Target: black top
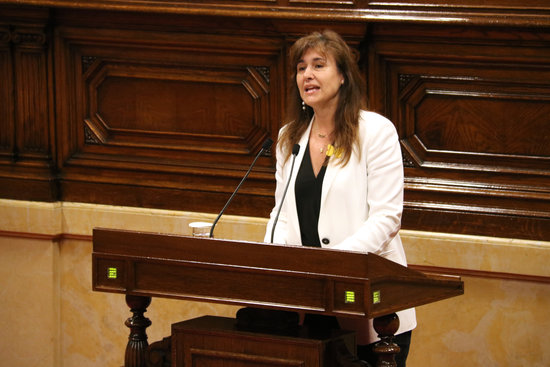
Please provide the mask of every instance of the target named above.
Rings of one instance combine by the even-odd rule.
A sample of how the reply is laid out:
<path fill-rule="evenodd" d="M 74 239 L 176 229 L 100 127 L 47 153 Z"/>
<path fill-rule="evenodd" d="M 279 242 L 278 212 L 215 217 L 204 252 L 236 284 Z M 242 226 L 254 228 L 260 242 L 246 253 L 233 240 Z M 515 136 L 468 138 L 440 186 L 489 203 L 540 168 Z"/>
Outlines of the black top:
<path fill-rule="evenodd" d="M 302 244 L 306 246 L 317 247 L 321 247 L 318 231 L 318 223 L 320 210 L 322 187 L 324 177 L 326 169 L 326 165 L 322 165 L 317 177 L 315 177 L 310 156 L 308 142 L 301 165 L 296 178 L 295 189 L 296 203 L 301 235 Z"/>

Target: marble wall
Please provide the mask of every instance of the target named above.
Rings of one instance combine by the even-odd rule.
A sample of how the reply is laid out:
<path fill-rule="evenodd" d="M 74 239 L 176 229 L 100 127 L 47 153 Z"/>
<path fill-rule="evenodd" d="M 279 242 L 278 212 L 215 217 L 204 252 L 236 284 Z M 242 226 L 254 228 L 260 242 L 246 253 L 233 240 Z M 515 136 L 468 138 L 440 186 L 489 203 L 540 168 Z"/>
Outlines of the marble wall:
<path fill-rule="evenodd" d="M 130 315 L 122 295 L 91 291 L 91 234 L 94 227 L 118 228 L 169 233 L 190 234 L 188 224 L 193 221 L 212 221 L 214 216 L 194 213 L 61 202 L 50 203 L 4 200 L 0 199 L 0 300 L 3 309 L 0 315 L 0 353 L 3 365 L 26 367 L 44 366 L 49 367 L 122 366 L 128 330 L 123 324 Z M 444 268 L 463 277 L 465 288 L 464 295 L 417 308 L 419 327 L 414 331 L 409 366 L 550 366 L 550 352 L 544 345 L 550 329 L 550 320 L 544 315 L 550 304 L 550 243 L 406 231 L 401 231 L 410 264 L 431 269 Z M 148 329 L 149 341 L 153 342 L 169 335 L 172 323 L 206 314 L 233 316 L 237 307 L 155 298 L 145 315 L 154 322 Z M 223 216 L 216 230 L 216 237 L 258 241 L 263 238 L 265 218 Z"/>

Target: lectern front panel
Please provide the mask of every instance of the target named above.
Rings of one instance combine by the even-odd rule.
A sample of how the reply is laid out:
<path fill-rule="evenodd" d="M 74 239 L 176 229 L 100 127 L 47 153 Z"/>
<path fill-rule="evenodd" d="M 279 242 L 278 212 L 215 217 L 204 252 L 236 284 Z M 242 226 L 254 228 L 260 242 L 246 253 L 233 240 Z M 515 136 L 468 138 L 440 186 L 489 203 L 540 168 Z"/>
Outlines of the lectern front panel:
<path fill-rule="evenodd" d="M 141 296 L 178 298 L 201 301 L 319 313 L 340 316 L 377 317 L 408 308 L 463 294 L 463 282 L 457 277 L 421 273 L 376 255 L 297 246 L 285 246 L 214 239 L 205 239 L 183 236 L 104 229 L 94 229 L 93 276 L 93 290 L 115 292 Z"/>

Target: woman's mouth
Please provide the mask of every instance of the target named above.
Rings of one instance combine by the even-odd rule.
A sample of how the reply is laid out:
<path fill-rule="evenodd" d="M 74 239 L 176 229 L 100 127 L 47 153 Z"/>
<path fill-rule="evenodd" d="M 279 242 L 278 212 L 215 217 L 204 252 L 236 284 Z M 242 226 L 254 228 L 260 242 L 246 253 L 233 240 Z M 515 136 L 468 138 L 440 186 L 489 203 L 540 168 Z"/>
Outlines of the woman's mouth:
<path fill-rule="evenodd" d="M 307 86 L 304 88 L 304 92 L 307 94 L 310 94 L 315 92 L 316 91 L 320 89 L 318 86 Z"/>

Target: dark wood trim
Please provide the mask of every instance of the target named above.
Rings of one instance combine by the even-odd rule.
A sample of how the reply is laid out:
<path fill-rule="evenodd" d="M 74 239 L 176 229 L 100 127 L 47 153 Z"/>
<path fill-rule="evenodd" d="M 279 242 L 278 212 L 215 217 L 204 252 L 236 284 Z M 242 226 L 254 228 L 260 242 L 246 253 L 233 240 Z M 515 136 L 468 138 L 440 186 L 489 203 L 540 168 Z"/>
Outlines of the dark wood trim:
<path fill-rule="evenodd" d="M 60 0 L 0 0 L 0 4 L 36 6 L 58 8 L 67 8 L 89 10 L 96 9 L 112 11 L 123 11 L 174 14 L 184 14 L 198 16 L 212 16 L 301 20 L 349 22 L 406 22 L 426 24 L 431 23 L 437 24 L 443 22 L 450 25 L 513 26 L 544 27 L 550 26 L 550 7 L 544 5 L 523 7 L 519 0 L 517 5 L 486 6 L 480 5 L 449 5 L 442 1 L 436 1 L 429 5 L 407 5 L 402 2 L 388 2 L 384 5 L 370 6 L 362 1 L 357 1 L 352 6 L 329 4 L 322 6 L 315 2 L 311 5 L 304 3 L 296 5 L 248 4 L 236 1 L 232 2 L 216 1 L 198 3 L 187 1 L 146 1 L 124 0 L 111 1 L 107 0 L 84 1 Z"/>
<path fill-rule="evenodd" d="M 452 275 L 490 279 L 504 280 L 537 283 L 550 284 L 550 276 L 541 276 L 522 274 L 515 273 L 495 272 L 476 270 L 456 268 L 443 267 L 419 265 L 409 264 L 409 268 L 426 273 L 438 273 Z"/>
<path fill-rule="evenodd" d="M 9 238 L 15 238 L 35 240 L 42 240 L 52 242 L 60 242 L 66 240 L 72 240 L 85 241 L 92 242 L 92 235 L 84 235 L 63 233 L 53 234 L 48 234 L 36 233 L 13 231 L 8 231 L 0 230 L 0 237 Z"/>
<path fill-rule="evenodd" d="M 531 240 L 544 240 L 550 238 L 550 219 L 546 216 L 531 216 L 527 214 L 517 215 L 503 212 L 502 208 L 488 208 L 459 206 L 446 203 L 415 203 L 409 202 L 405 203 L 402 221 L 402 229 L 421 231 L 452 233 L 466 235 L 512 238 Z"/>

